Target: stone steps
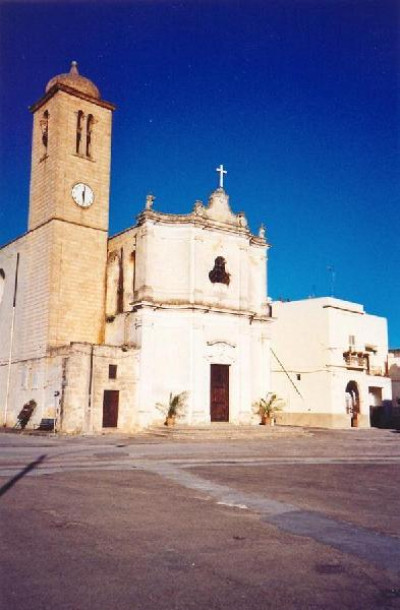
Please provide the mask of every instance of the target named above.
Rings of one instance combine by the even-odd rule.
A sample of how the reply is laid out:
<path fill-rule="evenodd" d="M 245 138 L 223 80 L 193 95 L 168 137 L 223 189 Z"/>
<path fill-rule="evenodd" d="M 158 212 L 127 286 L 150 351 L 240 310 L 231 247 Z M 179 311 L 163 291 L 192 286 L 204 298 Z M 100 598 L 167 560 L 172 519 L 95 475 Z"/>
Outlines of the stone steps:
<path fill-rule="evenodd" d="M 148 427 L 140 433 L 146 436 L 153 436 L 177 440 L 181 439 L 194 440 L 260 440 L 264 438 L 276 438 L 283 437 L 306 436 L 310 434 L 301 427 L 281 426 L 243 425 L 230 424 L 225 422 L 191 426 L 180 424 L 170 427 L 162 425 L 156 425 Z"/>

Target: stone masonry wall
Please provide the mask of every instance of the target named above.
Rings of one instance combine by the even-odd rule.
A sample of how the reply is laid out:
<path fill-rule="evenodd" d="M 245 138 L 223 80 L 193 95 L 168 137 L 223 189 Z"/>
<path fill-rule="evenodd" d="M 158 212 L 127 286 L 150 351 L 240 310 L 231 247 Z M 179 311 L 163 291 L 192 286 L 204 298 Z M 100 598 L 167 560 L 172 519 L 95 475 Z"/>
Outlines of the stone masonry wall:
<path fill-rule="evenodd" d="M 35 228 L 52 217 L 63 218 L 75 223 L 108 230 L 108 222 L 111 142 L 111 111 L 100 106 L 61 91 L 59 91 L 35 112 L 33 129 L 29 229 Z M 77 115 L 79 110 L 94 116 L 94 123 L 92 135 L 92 155 L 89 159 L 83 154 L 76 154 L 76 137 Z M 84 209 L 75 204 L 71 197 L 71 188 L 78 182 L 83 182 L 91 186 L 95 195 L 94 203 L 91 207 Z M 49 113 L 48 152 L 44 155 L 40 122 L 46 109 Z"/>
<path fill-rule="evenodd" d="M 74 343 L 69 350 L 65 371 L 66 384 L 64 388 L 62 403 L 62 431 L 67 433 L 100 432 L 103 427 L 103 404 L 104 390 L 119 390 L 119 408 L 117 430 L 128 432 L 137 429 L 134 409 L 135 401 L 136 371 L 136 351 L 107 346 L 93 346 L 81 343 Z M 117 366 L 117 379 L 109 379 L 109 364 Z"/>

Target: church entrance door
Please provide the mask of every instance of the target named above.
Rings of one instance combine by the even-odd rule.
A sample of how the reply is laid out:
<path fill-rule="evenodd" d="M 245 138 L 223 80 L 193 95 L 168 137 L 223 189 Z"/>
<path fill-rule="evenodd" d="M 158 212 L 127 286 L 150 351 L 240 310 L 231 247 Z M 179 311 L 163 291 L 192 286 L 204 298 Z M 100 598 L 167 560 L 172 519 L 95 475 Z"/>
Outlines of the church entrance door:
<path fill-rule="evenodd" d="M 211 412 L 211 422 L 229 422 L 229 365 L 211 364 L 210 402 Z"/>
<path fill-rule="evenodd" d="M 103 427 L 117 427 L 118 417 L 119 395 L 119 390 L 104 390 L 103 407 Z"/>

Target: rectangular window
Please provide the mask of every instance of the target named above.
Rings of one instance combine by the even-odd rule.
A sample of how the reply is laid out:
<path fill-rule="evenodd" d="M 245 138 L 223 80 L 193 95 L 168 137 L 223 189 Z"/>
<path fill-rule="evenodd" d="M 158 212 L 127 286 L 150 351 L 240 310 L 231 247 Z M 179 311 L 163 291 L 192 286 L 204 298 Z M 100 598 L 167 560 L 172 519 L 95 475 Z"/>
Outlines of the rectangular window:
<path fill-rule="evenodd" d="M 109 366 L 109 379 L 116 379 L 117 377 L 117 365 L 111 364 Z"/>
<path fill-rule="evenodd" d="M 350 347 L 354 347 L 355 345 L 355 336 L 353 335 L 349 335 L 349 345 Z"/>

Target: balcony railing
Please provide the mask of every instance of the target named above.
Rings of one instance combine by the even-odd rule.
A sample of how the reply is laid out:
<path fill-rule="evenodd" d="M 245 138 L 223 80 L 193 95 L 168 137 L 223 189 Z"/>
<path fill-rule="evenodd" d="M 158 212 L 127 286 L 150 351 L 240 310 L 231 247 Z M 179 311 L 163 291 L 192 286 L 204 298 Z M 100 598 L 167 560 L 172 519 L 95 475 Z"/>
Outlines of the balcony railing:
<path fill-rule="evenodd" d="M 343 357 L 346 365 L 349 369 L 361 370 L 366 371 L 368 375 L 375 376 L 387 376 L 387 371 L 386 367 L 384 363 L 380 365 L 377 363 L 371 362 L 370 354 L 363 352 L 357 352 L 350 350 L 343 353 Z"/>
<path fill-rule="evenodd" d="M 346 352 L 343 355 L 347 368 L 366 370 L 368 369 L 368 356 L 362 353 Z"/>

